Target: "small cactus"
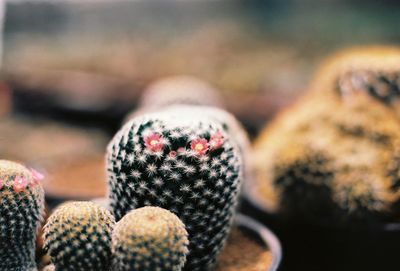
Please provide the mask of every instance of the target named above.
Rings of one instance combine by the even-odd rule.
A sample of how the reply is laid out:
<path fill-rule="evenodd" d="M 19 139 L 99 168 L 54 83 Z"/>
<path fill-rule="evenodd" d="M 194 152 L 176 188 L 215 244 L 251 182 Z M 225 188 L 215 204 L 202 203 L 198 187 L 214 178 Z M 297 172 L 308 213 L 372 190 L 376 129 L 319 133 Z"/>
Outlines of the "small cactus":
<path fill-rule="evenodd" d="M 68 270 L 97 271 L 108 271 L 111 264 L 111 236 L 115 221 L 113 217 L 109 211 L 91 202 L 68 202 L 59 206 L 49 218 L 44 228 L 45 249 L 48 250 L 52 262 L 55 266 L 55 269 L 64 271 Z"/>
<path fill-rule="evenodd" d="M 400 120 L 396 109 L 398 106 L 397 85 L 400 74 L 400 50 L 388 48 L 380 50 L 374 49 L 366 49 L 341 54 L 326 65 L 318 75 L 309 91 L 291 108 L 278 116 L 262 134 L 255 145 L 256 179 L 249 191 L 268 204 L 273 207 L 273 211 L 294 214 L 298 218 L 315 219 L 337 223 L 359 222 L 380 223 L 394 220 L 399 215 L 400 191 L 399 178 Z M 264 200 L 267 196 L 273 203 Z"/>
<path fill-rule="evenodd" d="M 0 160 L 0 271 L 26 271 L 37 270 L 35 260 L 35 250 L 36 238 L 44 213 L 44 192 L 40 182 L 43 176 L 35 170 L 30 170 L 19 164 L 10 161 Z"/>
<path fill-rule="evenodd" d="M 221 124 L 212 120 L 206 115 L 191 113 L 190 107 L 174 107 L 133 119 L 120 130 L 109 144 L 107 158 L 109 193 L 111 209 L 117 220 L 133 209 L 145 206 L 158 206 L 169 210 L 176 214 L 183 222 L 188 230 L 190 243 L 188 260 L 185 269 L 190 270 L 207 270 L 214 262 L 227 237 L 237 201 L 242 175 L 242 160 L 236 144 L 229 135 L 225 133 Z"/>
<path fill-rule="evenodd" d="M 119 271 L 139 271 L 143 270 L 150 271 L 178 271 L 182 270 L 188 251 L 188 234 L 184 225 L 177 216 L 167 210 L 157 207 L 144 207 L 129 212 L 116 224 L 112 238 L 113 260 L 112 270 Z"/>

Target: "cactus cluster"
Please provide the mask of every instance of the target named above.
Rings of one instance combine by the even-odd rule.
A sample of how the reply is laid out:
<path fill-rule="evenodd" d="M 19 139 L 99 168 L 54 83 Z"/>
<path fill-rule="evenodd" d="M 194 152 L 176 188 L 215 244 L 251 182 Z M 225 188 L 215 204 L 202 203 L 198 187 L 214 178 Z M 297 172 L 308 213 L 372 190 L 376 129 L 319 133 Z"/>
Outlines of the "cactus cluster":
<path fill-rule="evenodd" d="M 183 223 L 179 219 L 178 217 L 167 210 L 157 207 L 143 207 L 129 212 L 118 222 L 114 230 L 112 239 L 113 259 L 112 270 L 119 271 L 138 271 L 142 270 L 153 271 L 178 271 L 182 270 L 188 251 L 188 234 Z"/>
<path fill-rule="evenodd" d="M 118 221 L 132 209 L 145 206 L 158 206 L 169 210 L 175 214 L 183 221 L 189 234 L 189 253 L 184 270 L 208 270 L 213 264 L 228 235 L 237 200 L 243 174 L 241 156 L 236 143 L 225 131 L 221 122 L 215 121 L 206 114 L 193 113 L 190 107 L 177 107 L 169 108 L 137 117 L 126 123 L 109 144 L 107 154 L 107 163 L 109 194 L 111 210 Z"/>
<path fill-rule="evenodd" d="M 91 202 L 67 202 L 58 207 L 50 217 L 45 225 L 44 230 L 45 248 L 49 254 L 56 270 L 65 271 L 69 270 L 74 271 L 109 271 L 111 264 L 111 238 L 115 220 L 109 211 Z"/>
<path fill-rule="evenodd" d="M 398 79 L 400 75 L 399 62 L 393 62 L 393 58 L 399 60 L 400 52 L 390 48 L 379 50 L 373 48 L 341 54 L 337 59 L 330 62 L 318 75 L 309 92 L 291 108 L 280 114 L 261 135 L 255 145 L 255 183 L 249 184 L 248 192 L 274 211 L 306 219 L 344 223 L 359 221 L 363 222 L 380 223 L 393 220 L 399 213 L 396 207 L 400 201 L 400 191 L 398 174 L 399 169 L 400 120 L 395 109 L 398 89 Z"/>
<path fill-rule="evenodd" d="M 36 270 L 35 255 L 35 250 L 36 238 L 44 213 L 44 192 L 40 182 L 43 176 L 35 170 L 27 168 L 20 164 L 4 160 L 0 160 L 0 270 L 5 271 L 25 271 Z"/>

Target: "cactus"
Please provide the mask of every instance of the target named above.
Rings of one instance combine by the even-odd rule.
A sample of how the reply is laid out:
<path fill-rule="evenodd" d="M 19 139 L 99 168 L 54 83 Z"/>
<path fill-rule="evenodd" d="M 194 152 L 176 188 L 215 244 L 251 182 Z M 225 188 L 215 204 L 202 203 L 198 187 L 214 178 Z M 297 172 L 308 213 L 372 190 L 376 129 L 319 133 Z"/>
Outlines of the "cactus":
<path fill-rule="evenodd" d="M 179 104 L 194 105 L 204 105 L 220 107 L 222 103 L 217 91 L 208 83 L 194 77 L 188 76 L 173 76 L 157 81 L 149 86 L 145 91 L 140 104 L 141 108 L 152 108 L 159 109 L 166 106 Z"/>
<path fill-rule="evenodd" d="M 131 211 L 120 220 L 115 227 L 112 238 L 113 260 L 113 265 L 112 270 L 121 271 L 138 271 L 142 270 L 153 271 L 163 270 L 164 271 L 178 271 L 182 270 L 188 251 L 188 234 L 184 225 L 177 216 L 167 210 L 157 207 L 144 207 Z"/>
<path fill-rule="evenodd" d="M 40 182 L 43 176 L 34 170 L 30 170 L 22 165 L 10 161 L 0 160 L 0 271 L 18 271 L 37 270 L 35 260 L 35 243 L 39 227 L 43 219 L 44 211 L 44 192 Z"/>
<path fill-rule="evenodd" d="M 111 264 L 111 236 L 115 221 L 113 217 L 109 211 L 91 202 L 67 202 L 58 207 L 49 218 L 44 228 L 45 248 L 48 252 L 54 265 L 56 270 L 63 270 L 102 271 L 100 270 L 108 271 Z"/>
<path fill-rule="evenodd" d="M 399 215 L 400 192 L 399 177 L 400 122 L 395 107 L 396 96 L 378 96 L 369 91 L 373 88 L 381 87 L 380 83 L 368 78 L 370 74 L 378 75 L 388 86 L 393 84 L 397 77 L 391 73 L 395 72 L 400 75 L 400 65 L 396 65 L 388 56 L 394 56 L 400 52 L 390 49 L 378 55 L 375 50 L 370 49 L 352 54 L 347 53 L 340 55 L 339 59 L 330 62 L 318 75 L 309 91 L 292 107 L 279 115 L 268 128 L 264 131 L 255 144 L 256 178 L 247 191 L 273 211 L 293 215 L 300 218 L 339 223 L 359 222 L 380 223 L 393 220 Z M 346 78 L 350 74 L 362 74 L 367 70 L 369 75 L 364 78 L 364 90 L 358 86 L 356 92 L 338 92 L 338 86 L 348 84 L 358 80 Z M 396 91 L 394 86 L 391 90 Z"/>
<path fill-rule="evenodd" d="M 212 120 L 206 115 L 191 113 L 190 107 L 174 107 L 159 112 L 151 113 L 134 119 L 127 123 L 115 136 L 108 146 L 107 162 L 109 191 L 109 197 L 112 210 L 117 220 L 133 209 L 144 206 L 158 206 L 169 210 L 176 214 L 183 222 L 188 230 L 190 243 L 188 260 L 185 269 L 190 270 L 205 270 L 212 266 L 227 236 L 236 204 L 241 182 L 242 172 L 241 157 L 234 142 L 224 131 L 221 124 Z"/>

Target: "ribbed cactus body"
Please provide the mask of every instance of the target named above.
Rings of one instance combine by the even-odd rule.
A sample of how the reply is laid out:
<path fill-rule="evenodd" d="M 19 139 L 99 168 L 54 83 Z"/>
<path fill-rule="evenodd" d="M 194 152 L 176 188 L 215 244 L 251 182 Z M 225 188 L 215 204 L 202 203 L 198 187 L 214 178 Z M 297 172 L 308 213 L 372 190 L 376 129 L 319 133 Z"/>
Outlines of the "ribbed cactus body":
<path fill-rule="evenodd" d="M 109 211 L 91 202 L 68 202 L 57 208 L 49 218 L 44 228 L 45 250 L 46 248 L 57 271 L 65 271 L 69 270 L 74 271 L 108 271 L 111 263 L 111 236 L 115 221 L 113 217 Z"/>
<path fill-rule="evenodd" d="M 113 233 L 113 265 L 112 270 L 117 271 L 139 271 L 143 270 L 150 271 L 178 271 L 182 270 L 188 251 L 188 234 L 184 225 L 177 216 L 167 210 L 157 207 L 144 207 L 131 211 L 118 222 Z"/>
<path fill-rule="evenodd" d="M 41 178 L 37 172 L 30 170 L 19 164 L 10 161 L 0 160 L 0 271 L 25 271 L 36 270 L 35 255 L 35 248 L 36 238 L 40 224 L 43 220 L 44 206 L 44 192 L 42 187 L 39 182 Z"/>
<path fill-rule="evenodd" d="M 221 124 L 211 120 L 207 115 L 191 114 L 190 108 L 175 107 L 133 119 L 124 126 L 116 135 L 109 145 L 107 159 L 109 194 L 112 211 L 118 220 L 131 210 L 139 207 L 152 205 L 161 207 L 169 210 L 176 214 L 184 223 L 189 233 L 190 247 L 190 252 L 186 266 L 186 270 L 206 270 L 212 265 L 228 234 L 240 187 L 242 172 L 241 157 L 234 141 L 225 133 Z"/>

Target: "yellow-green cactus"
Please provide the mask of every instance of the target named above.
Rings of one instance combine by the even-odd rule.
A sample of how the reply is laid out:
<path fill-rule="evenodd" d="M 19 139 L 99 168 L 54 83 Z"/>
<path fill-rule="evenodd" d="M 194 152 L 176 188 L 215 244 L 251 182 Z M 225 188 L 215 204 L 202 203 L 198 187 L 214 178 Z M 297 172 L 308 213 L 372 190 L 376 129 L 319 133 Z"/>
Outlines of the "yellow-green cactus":
<path fill-rule="evenodd" d="M 167 210 L 157 207 L 143 207 L 130 212 L 121 219 L 117 224 L 113 233 L 112 243 L 113 253 L 113 263 L 112 270 L 119 271 L 179 271 L 183 268 L 188 250 L 188 234 L 184 225 L 177 216 Z"/>
<path fill-rule="evenodd" d="M 44 228 L 45 248 L 48 252 L 54 265 L 56 270 L 67 271 L 65 270 L 84 271 L 108 271 L 111 263 L 111 236 L 115 221 L 113 217 L 109 211 L 91 202 L 68 202 L 57 208 L 49 218 Z"/>
<path fill-rule="evenodd" d="M 44 191 L 39 181 L 44 177 L 34 169 L 29 169 L 22 165 L 10 161 L 0 160 L 0 271 L 27 271 L 36 270 L 35 255 L 35 242 L 39 227 L 43 220 L 44 208 Z"/>
<path fill-rule="evenodd" d="M 391 89 L 393 96 L 388 100 L 369 92 L 370 88 L 381 87 L 381 82 L 368 81 L 371 85 L 357 91 L 340 89 L 343 80 L 348 80 L 348 74 L 366 70 L 370 73 L 375 73 L 381 76 L 379 80 L 388 81 L 386 88 L 392 84 L 393 73 L 400 75 L 400 50 L 391 48 L 370 48 L 342 53 L 334 59 L 329 61 L 317 75 L 309 91 L 294 105 L 280 114 L 261 135 L 255 145 L 256 181 L 247 186 L 248 193 L 273 211 L 294 214 L 299 217 L 342 222 L 357 220 L 379 222 L 392 220 L 399 215 L 395 207 L 399 203 L 400 193 L 399 177 L 400 120 L 396 108 L 396 85 Z"/>

